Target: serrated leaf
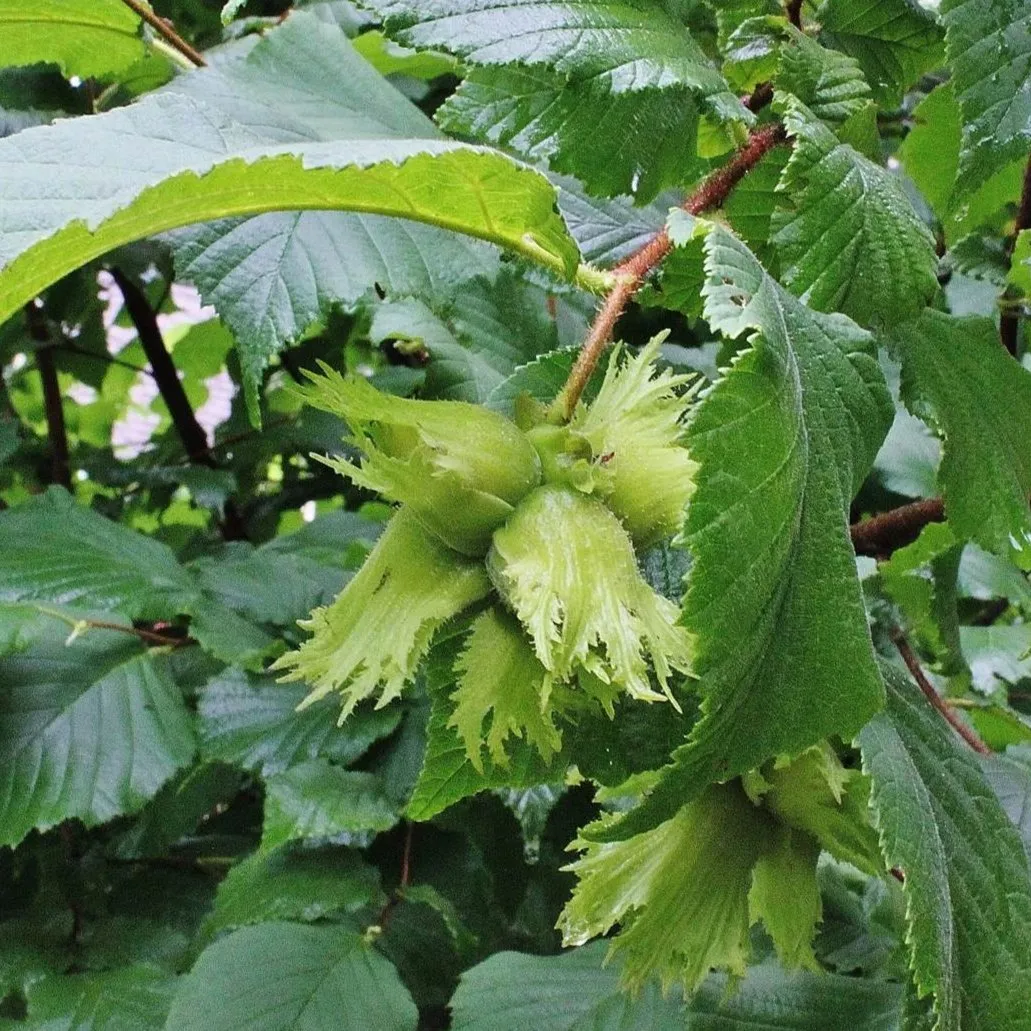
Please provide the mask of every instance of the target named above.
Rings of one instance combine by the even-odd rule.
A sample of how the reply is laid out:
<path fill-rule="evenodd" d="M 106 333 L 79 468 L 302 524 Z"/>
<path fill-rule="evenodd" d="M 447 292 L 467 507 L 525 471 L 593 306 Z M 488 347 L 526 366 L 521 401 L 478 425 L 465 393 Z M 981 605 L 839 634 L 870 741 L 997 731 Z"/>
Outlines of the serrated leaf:
<path fill-rule="evenodd" d="M 960 163 L 959 188 L 965 195 L 986 182 L 1003 166 L 1017 159 L 1026 160 L 1031 124 L 1031 34 L 1027 31 L 1031 17 L 1031 4 L 1026 0 L 1001 0 L 988 4 L 975 0 L 943 0 L 940 8 L 942 21 L 946 28 L 946 50 L 953 88 L 963 114 L 963 143 Z"/>
<path fill-rule="evenodd" d="M 475 64 L 490 66 L 506 65 L 547 66 L 574 80 L 591 79 L 615 94 L 676 86 L 690 88 L 717 118 L 748 121 L 750 117 L 681 22 L 659 5 L 630 4 L 624 0 L 566 0 L 557 4 L 546 0 L 446 0 L 429 10 L 414 0 L 373 0 L 367 5 L 385 19 L 387 33 L 402 43 L 417 48 L 440 47 Z"/>
<path fill-rule="evenodd" d="M 780 186 L 793 208 L 774 212 L 772 221 L 773 241 L 782 260 L 785 282 L 814 309 L 842 311 L 863 325 L 888 324 L 917 313 L 938 290 L 934 238 L 913 209 L 897 177 L 838 140 L 831 131 L 817 121 L 799 104 L 790 104 L 785 121 L 796 142 Z"/>
<path fill-rule="evenodd" d="M 724 229 L 713 227 L 706 240 L 706 316 L 714 328 L 732 340 L 749 332 L 749 345 L 700 404 L 688 431 L 688 449 L 700 468 L 683 535 L 694 562 L 686 585 L 683 621 L 694 636 L 704 715 L 652 794 L 614 829 L 619 834 L 634 833 L 665 819 L 708 784 L 757 767 L 773 755 L 796 754 L 831 734 L 853 735 L 882 704 L 883 688 L 875 662 L 848 532 L 849 501 L 864 478 L 892 418 L 893 408 L 869 335 L 841 316 L 813 313 L 774 282 L 742 243 Z"/>
<path fill-rule="evenodd" d="M 25 131 L 0 143 L 0 162 L 9 206 L 0 217 L 0 319 L 4 319 L 63 274 L 121 244 L 176 227 L 221 217 L 310 208 L 399 216 L 490 241 L 554 269 L 571 271 L 577 260 L 576 248 L 554 207 L 555 192 L 543 175 L 500 154 L 452 142 L 416 137 L 334 139 L 330 142 L 268 143 L 268 136 L 231 120 L 224 112 L 188 97 L 169 93 L 150 96 L 129 108 Z M 243 353 L 244 370 L 252 386 L 268 355 L 256 351 Z M 75 198 L 74 204 L 56 205 L 50 200 L 56 189 Z M 105 185 L 113 175 L 120 186 L 114 193 Z"/>
<path fill-rule="evenodd" d="M 904 870 L 912 969 L 921 994 L 934 992 L 937 1031 L 1025 1031 L 1031 1024 L 1027 985 L 1031 982 L 1031 873 L 1020 839 L 985 780 L 976 759 L 903 673 L 885 666 L 889 703 L 860 734 L 864 768 L 873 780 L 871 800 L 887 865 Z"/>
<path fill-rule="evenodd" d="M 304 840 L 360 841 L 363 834 L 388 830 L 397 823 L 398 815 L 395 807 L 386 795 L 381 781 L 373 773 L 344 770 L 321 759 L 314 759 L 267 778 L 262 850 L 269 851 L 291 841 Z"/>
<path fill-rule="evenodd" d="M 265 923 L 239 930 L 205 949 L 174 999 L 165 1031 L 369 1031 L 415 1031 L 419 1016 L 415 1006 L 392 965 L 369 946 L 358 933 L 344 928 L 283 923 Z"/>
<path fill-rule="evenodd" d="M 140 18 L 127 6 L 114 0 L 0 0 L 0 66 L 22 66 L 43 63 L 56 64 L 66 77 L 104 77 L 123 70 L 144 56 L 146 48 L 140 36 Z"/>
<path fill-rule="evenodd" d="M 0 599 L 7 602 L 39 602 L 119 613 L 127 618 L 166 619 L 191 608 L 200 596 L 199 588 L 168 547 L 75 503 L 63 489 L 51 488 L 45 493 L 0 514 Z"/>
<path fill-rule="evenodd" d="M 697 154 L 698 112 L 691 89 L 678 86 L 614 95 L 595 80 L 573 81 L 549 67 L 517 67 L 474 69 L 436 115 L 439 124 L 450 134 L 505 146 L 529 160 L 546 162 L 555 171 L 575 176 L 593 193 L 605 196 L 632 195 L 641 203 L 649 202 L 660 190 L 688 182 L 701 167 Z"/>
<path fill-rule="evenodd" d="M 47 978 L 36 983 L 28 992 L 29 1026 L 47 1031 L 161 1031 L 179 978 L 154 967 L 138 965 L 107 971 L 99 971 Z"/>
<path fill-rule="evenodd" d="M 201 688 L 198 700 L 198 729 L 202 754 L 209 758 L 236 765 L 267 777 L 320 756 L 345 766 L 359 759 L 372 744 L 393 732 L 400 721 L 401 711 L 397 706 L 379 710 L 363 708 L 353 713 L 343 726 L 337 726 L 338 705 L 330 699 L 297 711 L 309 690 L 305 685 L 279 684 L 270 678 L 247 674 L 240 670 L 227 669 Z"/>
<path fill-rule="evenodd" d="M 884 104 L 899 104 L 905 90 L 916 82 L 922 74 L 934 70 L 944 64 L 943 34 L 932 13 L 910 0 L 827 0 L 820 8 L 817 16 L 829 44 L 857 59 L 878 99 Z"/>
<path fill-rule="evenodd" d="M 1031 490 L 1031 374 L 1002 349 L 994 323 L 986 318 L 956 318 L 930 309 L 913 321 L 891 328 L 887 342 L 902 363 L 902 394 L 916 415 L 932 415 L 944 439 L 939 481 L 950 522 L 958 534 L 1002 555 L 1011 551 L 1031 562 L 1031 513 L 1027 501 Z"/>
<path fill-rule="evenodd" d="M 162 661 L 152 659 L 131 635 L 93 629 L 69 645 L 67 624 L 44 616 L 31 629 L 31 647 L 0 661 L 0 795 L 5 801 L 0 810 L 0 844 L 17 845 L 32 828 L 45 829 L 75 817 L 91 826 L 140 809 L 176 771 L 186 766 L 194 755 L 195 743 L 183 699 Z"/>
<path fill-rule="evenodd" d="M 380 895 L 378 873 L 363 862 L 355 852 L 341 848 L 282 850 L 258 852 L 234 866 L 219 886 L 212 913 L 205 923 L 204 931 L 209 937 L 227 929 L 272 921 L 316 922 L 339 912 L 353 912 L 374 902 Z"/>

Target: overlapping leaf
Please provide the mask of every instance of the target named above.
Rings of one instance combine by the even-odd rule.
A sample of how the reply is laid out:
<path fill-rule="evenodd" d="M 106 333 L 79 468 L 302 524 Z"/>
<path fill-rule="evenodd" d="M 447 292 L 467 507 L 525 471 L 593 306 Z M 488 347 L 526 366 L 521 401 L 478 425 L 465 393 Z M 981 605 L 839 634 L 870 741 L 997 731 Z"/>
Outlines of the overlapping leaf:
<path fill-rule="evenodd" d="M 1016 159 L 1025 159 L 1031 134 L 1031 4 L 1028 0 L 996 0 L 992 4 L 978 0 L 942 0 L 941 17 L 946 27 L 946 46 L 953 87 L 963 114 L 963 149 L 961 155 L 959 187 L 967 193 L 983 184 L 1003 166 Z"/>
<path fill-rule="evenodd" d="M 1004 553 L 1011 549 L 1031 562 L 1031 513 L 1027 501 L 1031 490 L 1031 374 L 1001 348 L 994 323 L 986 318 L 969 317 L 960 319 L 929 309 L 917 319 L 893 328 L 888 341 L 903 364 L 902 394 L 916 414 L 930 417 L 942 432 L 945 447 L 938 478 L 951 522 L 960 535 L 976 541 L 987 549 Z"/>
<path fill-rule="evenodd" d="M 781 184 L 793 208 L 775 212 L 772 219 L 773 240 L 781 256 L 785 281 L 814 308 L 841 311 L 862 324 L 892 323 L 917 313 L 938 289 L 933 237 L 911 206 L 897 177 L 841 142 L 803 107 L 792 103 L 785 118 L 796 143 Z"/>
<path fill-rule="evenodd" d="M 1021 1031 L 1031 1028 L 1027 989 L 1031 973 L 1031 874 L 1020 838 L 1002 809 L 972 754 L 903 674 L 887 669 L 888 705 L 860 734 L 865 768 L 873 780 L 872 801 L 887 864 L 904 870 L 912 969 L 921 994 L 935 993 L 936 1031 Z"/>
<path fill-rule="evenodd" d="M 711 229 L 706 240 L 706 316 L 714 327 L 731 339 L 750 332 L 749 344 L 699 407 L 689 429 L 689 448 L 701 467 L 687 517 L 684 537 L 694 560 L 685 597 L 683 621 L 695 635 L 696 671 L 704 697 L 702 719 L 653 792 L 608 834 L 633 834 L 669 817 L 708 783 L 753 769 L 773 755 L 797 752 L 831 734 L 854 735 L 884 699 L 848 537 L 848 505 L 871 463 L 892 418 L 893 408 L 868 335 L 844 317 L 811 312 L 771 279 L 743 244 L 722 228 Z"/>
<path fill-rule="evenodd" d="M 0 844 L 17 845 L 32 828 L 46 829 L 73 817 L 93 825 L 139 809 L 177 771 L 189 762 L 196 748 L 182 696 L 162 662 L 152 660 L 131 635 L 95 629 L 68 646 L 68 624 L 43 615 L 27 632 L 31 647 L 0 661 Z"/>

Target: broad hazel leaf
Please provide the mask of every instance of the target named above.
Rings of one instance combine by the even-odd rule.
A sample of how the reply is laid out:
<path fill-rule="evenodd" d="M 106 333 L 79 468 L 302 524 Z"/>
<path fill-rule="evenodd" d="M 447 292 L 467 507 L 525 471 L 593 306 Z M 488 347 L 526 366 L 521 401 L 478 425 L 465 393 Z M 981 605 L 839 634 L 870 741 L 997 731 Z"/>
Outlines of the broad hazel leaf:
<path fill-rule="evenodd" d="M 152 659 L 130 634 L 92 628 L 69 645 L 67 623 L 41 615 L 33 626 L 25 629 L 28 647 L 0 662 L 0 844 L 17 845 L 33 828 L 46 829 L 76 817 L 91 826 L 140 809 L 174 773 L 186 766 L 194 756 L 195 744 L 185 703 L 162 658 Z"/>
<path fill-rule="evenodd" d="M 43 63 L 56 64 L 65 76 L 94 77 L 103 78 L 123 70 L 143 57 L 147 48 L 140 36 L 141 18 L 119 0 L 0 0 L 0 67 L 35 65 Z"/>
<path fill-rule="evenodd" d="M 1031 490 L 1031 374 L 1002 349 L 993 319 L 974 317 L 959 318 L 928 309 L 917 319 L 892 328 L 887 343 L 902 363 L 902 394 L 911 411 L 934 422 L 944 439 L 943 456 L 938 478 L 950 523 L 961 537 L 972 539 L 988 550 L 1015 556 L 1026 569 L 1031 563 L 1031 512 L 1027 501 Z"/>
<path fill-rule="evenodd" d="M 924 73 L 936 70 L 944 64 L 943 34 L 933 15 L 913 0 L 826 0 L 819 9 L 818 16 L 827 43 L 857 59 L 877 97 L 884 104 L 898 104 L 907 88 L 913 85 Z"/>
<path fill-rule="evenodd" d="M 893 418 L 893 408 L 869 335 L 843 316 L 813 313 L 772 280 L 745 246 L 725 229 L 713 227 L 706 238 L 706 315 L 713 327 L 732 340 L 748 332 L 748 343 L 698 406 L 688 431 L 688 449 L 699 468 L 682 538 L 693 558 L 681 620 L 692 633 L 704 715 L 648 797 L 605 834 L 615 837 L 640 831 L 668 817 L 711 783 L 757 767 L 776 755 L 795 755 L 829 735 L 853 736 L 883 703 L 883 687 L 875 661 L 848 531 L 849 507 Z"/>
<path fill-rule="evenodd" d="M 940 9 L 942 21 L 946 28 L 946 50 L 952 85 L 963 115 L 963 136 L 958 187 L 965 194 L 981 186 L 1004 166 L 1015 159 L 1026 160 L 1031 129 L 1031 34 L 1027 31 L 1031 17 L 1031 0 L 995 0 L 991 4 L 978 0 L 943 0 Z"/>
<path fill-rule="evenodd" d="M 903 871 L 911 965 L 919 994 L 934 993 L 935 1031 L 1027 1031 L 1031 1024 L 1031 873 L 1021 839 L 1000 805 L 973 755 L 955 735 L 913 683 L 899 670 L 885 667 L 889 703 L 859 735 L 864 767 L 872 779 L 872 804 L 886 863 Z"/>
<path fill-rule="evenodd" d="M 840 141 L 801 104 L 790 102 L 784 119 L 796 143 L 779 187 L 791 204 L 790 210 L 781 209 L 772 214 L 772 238 L 782 261 L 785 282 L 812 307 L 824 311 L 841 311 L 865 326 L 890 323 L 917 313 L 938 290 L 934 238 L 908 201 L 899 178 Z"/>
<path fill-rule="evenodd" d="M 309 1031 L 416 1031 L 419 1012 L 393 966 L 354 930 L 332 925 L 313 926 L 273 921 L 243 928 L 207 947 L 182 982 L 165 1026 L 166 1031 Z"/>

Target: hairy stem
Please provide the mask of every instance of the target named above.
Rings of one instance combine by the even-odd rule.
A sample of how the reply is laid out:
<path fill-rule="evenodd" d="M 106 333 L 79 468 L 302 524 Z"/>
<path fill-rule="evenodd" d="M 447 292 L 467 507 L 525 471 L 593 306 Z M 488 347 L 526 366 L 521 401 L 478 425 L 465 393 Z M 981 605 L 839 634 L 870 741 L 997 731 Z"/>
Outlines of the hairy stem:
<path fill-rule="evenodd" d="M 217 463 L 210 452 L 206 434 L 197 420 L 170 354 L 167 349 L 154 311 L 142 290 L 117 267 L 110 267 L 110 272 L 124 299 L 126 310 L 136 330 L 156 383 L 170 415 L 174 427 L 190 460 L 196 464 L 217 469 Z M 239 513 L 232 501 L 228 499 L 224 508 L 222 531 L 227 540 L 247 539 L 246 529 Z"/>
<path fill-rule="evenodd" d="M 943 503 L 940 498 L 933 498 L 904 505 L 851 525 L 850 534 L 856 554 L 879 558 L 887 557 L 897 550 L 915 541 L 925 526 L 931 523 L 944 521 L 946 517 Z"/>
<path fill-rule="evenodd" d="M 970 747 L 981 755 L 992 755 L 991 751 L 984 743 L 948 706 L 929 681 L 911 647 L 900 629 L 896 628 L 892 631 L 891 638 L 910 673 L 925 696 L 931 704 Z"/>
<path fill-rule="evenodd" d="M 123 0 L 124 4 L 132 10 L 158 33 L 173 49 L 184 56 L 196 67 L 202 67 L 207 65 L 206 59 L 193 47 L 178 35 L 171 24 L 157 15 L 149 6 L 140 0 Z"/>
<path fill-rule="evenodd" d="M 667 230 L 663 229 L 612 271 L 617 283 L 606 298 L 591 327 L 565 384 L 552 406 L 550 417 L 553 421 L 562 422 L 570 418 L 610 339 L 615 325 L 629 303 L 641 287 L 645 278 L 670 252 L 672 245 Z M 727 165 L 719 169 L 702 182 L 681 207 L 690 214 L 697 215 L 720 206 L 739 182 L 772 148 L 786 140 L 784 127 L 778 124 L 764 126 L 753 131 L 744 147 L 739 150 Z"/>
<path fill-rule="evenodd" d="M 1031 227 L 1031 157 L 1029 157 L 1025 170 L 1020 203 L 1016 219 L 1013 235 L 1009 241 L 1007 250 L 1012 254 L 1021 231 Z M 1019 343 L 1020 309 L 1016 307 L 1008 307 L 1003 310 L 1000 317 L 1000 339 L 1005 349 L 1012 355 L 1017 356 Z"/>

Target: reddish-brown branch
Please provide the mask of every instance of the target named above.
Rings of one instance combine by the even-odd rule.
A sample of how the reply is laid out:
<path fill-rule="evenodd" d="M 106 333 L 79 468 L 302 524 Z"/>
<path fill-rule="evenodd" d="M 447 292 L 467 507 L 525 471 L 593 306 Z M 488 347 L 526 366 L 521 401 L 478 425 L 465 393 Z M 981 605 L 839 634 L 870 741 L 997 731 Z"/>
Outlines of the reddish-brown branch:
<path fill-rule="evenodd" d="M 55 344 L 44 314 L 33 302 L 24 308 L 30 337 L 40 345 L 36 351 L 36 366 L 40 375 L 51 460 L 50 482 L 72 490 L 69 450 L 63 403 L 54 356 Z"/>
<path fill-rule="evenodd" d="M 193 47 L 178 35 L 171 23 L 159 16 L 140 0 L 123 0 L 123 3 L 154 29 L 169 45 L 184 56 L 197 67 L 207 66 L 207 60 Z"/>
<path fill-rule="evenodd" d="M 910 673 L 925 696 L 931 704 L 970 747 L 981 755 L 992 755 L 991 751 L 980 739 L 945 703 L 926 676 L 916 656 L 900 629 L 896 628 L 892 631 L 891 638 Z"/>
<path fill-rule="evenodd" d="M 802 28 L 801 11 L 803 0 L 788 0 L 785 6 L 785 12 L 788 19 L 793 26 L 801 31 Z"/>
<path fill-rule="evenodd" d="M 613 271 L 619 282 L 606 298 L 591 327 L 565 385 L 555 402 L 552 412 L 554 418 L 564 421 L 570 417 L 610 338 L 616 322 L 642 285 L 645 278 L 670 252 L 673 244 L 664 228 Z M 772 148 L 787 139 L 783 125 L 765 125 L 752 132 L 747 143 L 735 155 L 728 164 L 710 175 L 685 202 L 682 207 L 690 214 L 697 215 L 720 206 L 739 182 Z"/>
<path fill-rule="evenodd" d="M 150 645 L 178 648 L 192 645 L 196 643 L 193 639 L 186 636 L 180 637 L 162 634 L 141 628 L 106 621 L 87 619 L 80 622 L 93 629 L 101 629 L 129 634 Z"/>
<path fill-rule="evenodd" d="M 1011 255 L 1021 231 L 1031 228 L 1031 156 L 1025 168 L 1021 197 L 1013 234 L 1009 242 L 1008 249 Z M 1019 346 L 1020 310 L 1014 307 L 1003 309 L 1000 318 L 1000 339 L 1005 349 L 1011 354 L 1017 356 Z"/>
<path fill-rule="evenodd" d="M 915 541 L 924 527 L 931 523 L 944 521 L 946 517 L 943 503 L 940 497 L 911 503 L 851 525 L 850 534 L 856 554 L 880 558 L 889 556 L 895 551 Z"/>

